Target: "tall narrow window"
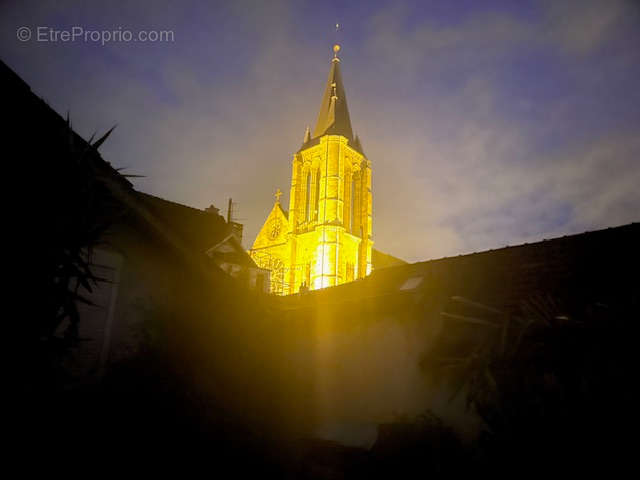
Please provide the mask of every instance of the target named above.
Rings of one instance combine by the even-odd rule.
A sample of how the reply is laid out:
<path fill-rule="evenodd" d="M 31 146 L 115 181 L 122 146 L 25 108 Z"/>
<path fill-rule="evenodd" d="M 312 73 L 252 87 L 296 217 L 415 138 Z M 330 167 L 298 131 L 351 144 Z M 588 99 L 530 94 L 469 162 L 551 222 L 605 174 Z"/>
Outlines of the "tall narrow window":
<path fill-rule="evenodd" d="M 311 217 L 311 208 L 312 204 L 311 199 L 311 171 L 309 170 L 307 174 L 306 181 L 306 222 L 310 221 Z"/>
<path fill-rule="evenodd" d="M 320 171 L 319 167 L 316 171 L 315 188 L 314 210 L 314 216 L 317 220 L 318 216 L 319 209 L 320 187 Z"/>
<path fill-rule="evenodd" d="M 350 201 L 349 217 L 350 223 L 349 227 L 352 234 L 354 231 L 355 223 L 354 219 L 355 209 L 355 195 L 356 185 L 355 178 L 352 177 L 351 181 L 350 196 L 349 203 Z"/>

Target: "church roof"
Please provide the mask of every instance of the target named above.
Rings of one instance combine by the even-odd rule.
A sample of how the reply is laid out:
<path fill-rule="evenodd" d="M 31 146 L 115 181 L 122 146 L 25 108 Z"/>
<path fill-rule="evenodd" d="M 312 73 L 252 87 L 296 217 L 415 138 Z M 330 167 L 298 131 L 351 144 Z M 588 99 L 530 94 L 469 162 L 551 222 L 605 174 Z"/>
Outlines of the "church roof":
<path fill-rule="evenodd" d="M 336 55 L 332 60 L 331 66 L 319 113 L 315 128 L 312 137 L 314 139 L 327 134 L 334 135 L 342 135 L 353 141 L 354 137 L 347 104 L 345 91 L 340 70 L 340 60 Z"/>

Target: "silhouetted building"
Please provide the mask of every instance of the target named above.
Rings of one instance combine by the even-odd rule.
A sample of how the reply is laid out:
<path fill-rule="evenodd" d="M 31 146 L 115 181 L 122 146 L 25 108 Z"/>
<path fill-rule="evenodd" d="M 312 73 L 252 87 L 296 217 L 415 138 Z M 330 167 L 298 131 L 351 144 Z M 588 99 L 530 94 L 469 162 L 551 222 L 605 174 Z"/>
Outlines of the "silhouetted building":
<path fill-rule="evenodd" d="M 364 427 L 396 422 L 399 416 L 412 419 L 430 409 L 462 431 L 472 434 L 480 427 L 462 394 L 452 403 L 453 386 L 432 376 L 443 360 L 474 358 L 479 339 L 511 321 L 513 325 L 524 325 L 541 317 L 546 321 L 585 318 L 593 308 L 605 309 L 613 315 L 627 316 L 640 309 L 640 222 L 628 225 L 488 251 L 374 270 L 370 276 L 355 282 L 298 295 L 273 298 L 280 307 L 279 315 L 289 331 L 300 331 L 291 348 L 307 343 L 313 358 L 307 359 L 301 354 L 296 358 L 316 375 L 314 413 L 318 416 L 319 431 L 328 431 L 326 438 L 340 441 L 340 432 L 367 432 Z M 515 342 L 510 329 L 506 328 L 505 341 Z M 369 441 L 376 439 L 371 429 Z"/>
<path fill-rule="evenodd" d="M 113 217 L 103 222 L 106 229 L 87 255 L 91 270 L 99 280 L 89 292 L 81 286 L 78 293 L 88 301 L 78 303 L 80 320 L 78 324 L 80 343 L 69 360 L 69 367 L 79 374 L 95 371 L 111 361 L 128 356 L 139 348 L 144 333 L 142 325 L 162 311 L 176 286 L 192 271 L 203 271 L 214 278 L 213 284 L 230 282 L 247 291 L 268 292 L 268 272 L 257 267 L 240 243 L 238 224 L 230 224 L 213 209 L 200 210 L 136 191 L 126 177 L 101 158 L 100 154 L 70 128 L 69 124 L 30 89 L 10 68 L 0 61 L 0 76 L 3 93 L 8 100 L 5 113 L 9 119 L 8 145 L 4 147 L 20 153 L 11 160 L 21 169 L 31 188 L 28 198 L 20 204 L 26 206 L 29 199 L 37 204 L 23 213 L 21 220 L 29 220 L 26 228 L 17 230 L 19 240 L 30 252 L 26 262 L 33 260 L 36 270 L 25 267 L 25 271 L 37 271 L 38 263 L 49 262 L 51 255 L 56 254 L 57 231 L 65 227 L 59 223 L 66 213 L 50 209 L 61 192 L 55 191 L 62 176 L 72 176 L 86 168 L 90 160 L 93 174 L 100 176 L 100 182 L 83 184 L 89 193 L 100 185 L 107 185 L 111 192 L 110 201 L 118 204 Z M 87 157 L 73 156 L 74 149 L 87 152 Z M 51 292 L 36 290 L 36 295 L 45 298 Z M 40 281 L 35 273 L 31 281 L 37 286 Z M 32 316 L 46 316 L 48 312 L 38 311 Z M 44 246 L 39 245 L 45 233 L 48 237 Z M 68 208 L 79 207 L 71 201 Z M 36 306 L 45 303 L 36 298 Z M 73 221 L 83 221 L 81 215 Z"/>

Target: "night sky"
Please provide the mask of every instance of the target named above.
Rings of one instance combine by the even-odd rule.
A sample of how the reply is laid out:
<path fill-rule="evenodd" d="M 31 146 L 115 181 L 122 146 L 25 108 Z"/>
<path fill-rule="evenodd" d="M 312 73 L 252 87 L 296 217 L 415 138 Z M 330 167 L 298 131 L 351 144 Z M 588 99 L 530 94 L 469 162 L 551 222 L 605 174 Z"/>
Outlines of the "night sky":
<path fill-rule="evenodd" d="M 134 181 L 137 189 L 202 209 L 212 203 L 224 210 L 228 196 L 239 204 L 237 215 L 245 226 L 245 246 L 249 247 L 273 204 L 273 193 L 278 186 L 287 205 L 292 154 L 300 147 L 306 126 L 315 123 L 329 67 L 336 22 L 340 22 L 341 64 L 353 126 L 373 167 L 374 247 L 412 262 L 640 221 L 640 5 L 630 1 L 504 1 L 342 2 L 80 1 L 4 1 L 0 5 L 0 57 L 61 115 L 69 111 L 75 129 L 86 138 L 119 125 L 101 150 L 105 159 L 129 173 L 146 175 Z M 173 42 L 35 41 L 37 27 L 65 30 L 172 30 Z M 17 30 L 25 25 L 35 33 L 30 41 L 18 41 Z"/>

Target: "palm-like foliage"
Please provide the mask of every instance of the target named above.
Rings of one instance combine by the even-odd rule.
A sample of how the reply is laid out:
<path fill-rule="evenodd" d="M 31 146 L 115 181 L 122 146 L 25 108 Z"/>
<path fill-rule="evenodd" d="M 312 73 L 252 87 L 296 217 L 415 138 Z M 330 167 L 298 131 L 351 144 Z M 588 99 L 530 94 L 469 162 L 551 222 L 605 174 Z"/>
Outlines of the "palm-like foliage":
<path fill-rule="evenodd" d="M 536 295 L 522 301 L 518 309 L 509 315 L 474 302 L 466 302 L 475 308 L 475 315 L 443 314 L 447 321 L 466 324 L 471 339 L 465 351 L 448 352 L 448 356 L 440 355 L 439 364 L 453 383 L 453 397 L 465 393 L 468 406 L 480 416 L 485 425 L 482 447 L 487 462 L 493 465 L 502 462 L 505 469 L 516 464 L 535 461 L 541 467 L 560 462 L 566 466 L 587 457 L 591 460 L 609 455 L 620 447 L 622 439 L 618 434 L 634 404 L 628 382 L 633 351 L 629 333 L 638 313 L 633 305 L 615 308 L 594 302 L 570 308 L 559 299 L 546 295 Z"/>
<path fill-rule="evenodd" d="M 36 334 L 42 339 L 53 339 L 56 331 L 64 321 L 68 319 L 68 326 L 65 331 L 66 344 L 77 340 L 79 316 L 78 311 L 78 302 L 90 303 L 85 297 L 85 293 L 91 293 L 100 279 L 92 271 L 92 250 L 99 242 L 109 227 L 125 211 L 113 190 L 123 179 L 98 153 L 98 149 L 112 133 L 113 127 L 96 141 L 93 136 L 87 143 L 74 134 L 68 116 L 66 126 L 66 145 L 55 153 L 44 169 L 48 176 L 44 190 L 46 194 L 45 203 L 41 208 L 47 213 L 43 220 L 49 234 L 44 248 L 46 255 L 41 266 L 44 283 L 45 307 L 37 324 Z"/>

